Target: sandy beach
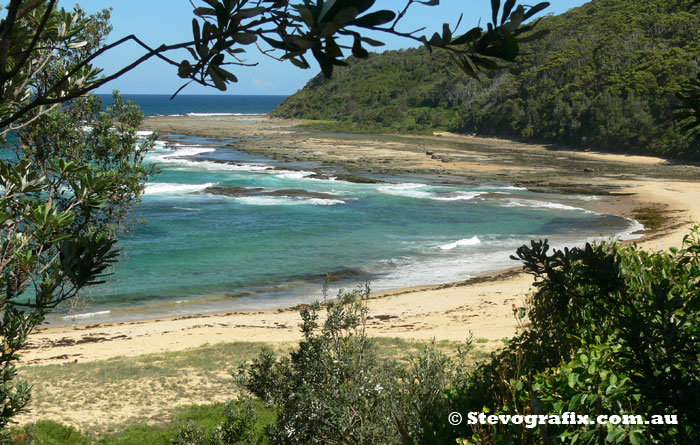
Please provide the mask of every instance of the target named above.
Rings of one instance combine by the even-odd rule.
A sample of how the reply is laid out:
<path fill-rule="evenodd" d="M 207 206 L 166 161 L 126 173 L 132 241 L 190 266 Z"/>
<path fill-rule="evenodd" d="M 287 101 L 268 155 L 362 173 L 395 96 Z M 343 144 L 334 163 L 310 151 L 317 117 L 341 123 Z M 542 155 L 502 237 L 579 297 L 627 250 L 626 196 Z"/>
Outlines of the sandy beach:
<path fill-rule="evenodd" d="M 700 166 L 677 164 L 656 158 L 564 150 L 497 139 L 489 139 L 444 133 L 427 136 L 364 136 L 320 134 L 304 128 L 304 122 L 274 120 L 263 117 L 163 117 L 147 118 L 143 130 L 157 130 L 160 135 L 183 134 L 231 139 L 230 146 L 246 152 L 262 154 L 280 160 L 312 160 L 359 175 L 365 173 L 434 175 L 451 184 L 492 180 L 506 181 L 537 191 L 599 195 L 597 199 L 585 203 L 590 210 L 634 218 L 643 209 L 651 209 L 665 217 L 637 243 L 641 246 L 656 251 L 680 246 L 683 237 L 694 222 L 700 221 Z M 300 339 L 298 310 L 289 308 L 269 311 L 237 312 L 114 323 L 43 328 L 32 334 L 29 348 L 22 356 L 22 366 L 92 362 L 111 358 L 181 350 L 225 342 L 288 343 Z M 458 283 L 402 289 L 374 295 L 368 302 L 370 316 L 369 331 L 371 336 L 425 340 L 430 339 L 460 341 L 472 335 L 495 347 L 518 330 L 512 307 L 522 305 L 531 290 L 532 278 L 519 270 L 514 261 L 513 269 Z"/>
<path fill-rule="evenodd" d="M 231 138 L 240 138 L 246 133 L 263 139 L 235 144 L 235 148 L 280 159 L 322 160 L 353 172 L 387 172 L 386 159 L 392 167 L 389 173 L 429 173 L 435 171 L 450 181 L 468 180 L 473 181 L 507 177 L 515 184 L 549 191 L 559 189 L 605 191 L 611 193 L 587 204 L 592 210 L 630 217 L 640 208 L 660 209 L 668 218 L 664 225 L 637 242 L 646 249 L 660 250 L 679 245 L 694 221 L 700 221 L 700 181 L 692 181 L 690 177 L 700 178 L 700 166 L 674 165 L 658 158 L 560 150 L 508 141 L 440 133 L 432 137 L 405 137 L 387 136 L 354 138 L 316 134 L 298 129 L 299 122 L 256 118 L 208 117 L 157 117 L 146 120 L 144 129 L 156 129 L 162 136 L 169 133 Z M 78 325 L 43 329 L 32 335 L 31 348 L 22 358 L 28 364 L 62 363 L 75 360 L 89 361 L 190 348 L 213 342 L 240 341 L 286 342 L 299 338 L 297 309 L 243 312 L 94 325 Z M 532 279 L 515 268 L 509 273 L 492 273 L 486 280 L 402 289 L 377 295 L 369 302 L 371 335 L 418 339 L 463 340 L 472 332 L 476 336 L 496 340 L 513 335 L 516 327 L 511 307 L 521 304 L 528 294 Z M 473 144 L 479 151 L 461 150 L 460 144 Z M 442 153 L 443 158 L 433 159 L 435 153 Z"/>

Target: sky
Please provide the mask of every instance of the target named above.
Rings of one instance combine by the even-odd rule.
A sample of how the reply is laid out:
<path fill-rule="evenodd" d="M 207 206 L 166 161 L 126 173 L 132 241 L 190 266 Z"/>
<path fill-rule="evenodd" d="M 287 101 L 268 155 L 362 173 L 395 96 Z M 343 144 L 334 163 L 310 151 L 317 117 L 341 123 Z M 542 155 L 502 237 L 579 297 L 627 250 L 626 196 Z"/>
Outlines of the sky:
<path fill-rule="evenodd" d="M 191 40 L 192 34 L 192 6 L 188 0 L 85 0 L 80 4 L 89 14 L 104 8 L 112 8 L 111 22 L 114 29 L 108 39 L 107 44 L 133 33 L 152 47 Z M 245 47 L 250 50 L 244 56 L 248 62 L 259 63 L 254 67 L 231 67 L 239 79 L 239 83 L 229 84 L 227 92 L 192 84 L 180 94 L 220 94 L 289 95 L 300 89 L 321 70 L 309 57 L 312 69 L 302 70 L 287 62 L 280 62 L 257 53 L 255 45 Z M 422 34 L 430 35 L 446 22 L 454 27 L 460 15 L 465 15 L 459 29 L 463 32 L 478 24 L 488 22 L 490 15 L 490 0 L 441 0 L 439 6 L 431 7 L 414 4 L 397 29 L 406 32 L 426 27 Z M 97 93 L 108 93 L 115 89 L 125 94 L 173 94 L 184 82 L 177 76 L 175 67 L 155 58 L 98 89 Z M 111 51 L 96 60 L 94 65 L 104 69 L 106 74 L 112 73 L 143 55 L 145 51 L 138 45 L 129 43 Z M 362 33 L 387 43 L 380 50 L 408 48 L 417 46 L 415 42 L 387 35 L 374 35 Z M 545 12 L 551 14 L 559 14 L 582 4 L 586 0 L 550 0 L 551 5 Z M 405 0 L 378 0 L 374 9 L 389 9 L 397 11 L 405 5 Z M 186 57 L 187 53 L 171 53 L 174 60 L 180 60 Z M 71 1 L 61 1 L 60 6 L 69 8 L 78 2 Z M 539 1 L 520 0 L 522 4 L 534 4 Z M 198 7 L 204 3 L 200 0 L 193 0 Z"/>

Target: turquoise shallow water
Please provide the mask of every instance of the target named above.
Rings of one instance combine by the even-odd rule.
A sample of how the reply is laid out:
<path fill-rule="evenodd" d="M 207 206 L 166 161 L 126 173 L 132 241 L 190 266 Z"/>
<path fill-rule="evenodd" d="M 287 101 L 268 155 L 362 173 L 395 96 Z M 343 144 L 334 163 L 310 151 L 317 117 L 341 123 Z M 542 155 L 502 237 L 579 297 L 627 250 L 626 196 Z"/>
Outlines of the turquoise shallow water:
<path fill-rule="evenodd" d="M 90 306 L 79 309 L 77 314 L 56 313 L 54 320 L 96 321 L 220 311 L 279 307 L 319 298 L 324 275 L 333 272 L 344 278 L 332 286 L 351 286 L 368 279 L 375 290 L 462 280 L 482 273 L 516 265 L 509 257 L 517 247 L 533 238 L 547 237 L 555 244 L 579 244 L 595 237 L 631 231 L 630 220 L 589 212 L 581 208 L 590 197 L 535 194 L 506 184 L 483 184 L 459 187 L 436 184 L 423 178 L 389 177 L 381 184 L 358 184 L 330 179 L 312 179 L 309 170 L 315 165 L 287 165 L 260 157 L 249 155 L 204 139 L 180 137 L 169 143 L 160 142 L 148 159 L 161 167 L 163 173 L 149 183 L 136 216 L 148 222 L 137 226 L 122 241 L 124 255 L 109 283 L 90 295 Z M 257 187 L 267 191 L 293 189 L 324 193 L 332 197 L 288 196 L 259 196 L 229 197 L 202 192 L 208 186 Z M 279 167 L 301 169 L 280 171 Z"/>
<path fill-rule="evenodd" d="M 163 173 L 148 183 L 142 205 L 135 211 L 135 217 L 148 221 L 122 237 L 123 256 L 107 284 L 91 291 L 76 309 L 62 308 L 50 315 L 51 323 L 110 321 L 197 313 L 282 307 L 319 299 L 325 275 L 332 272 L 340 279 L 332 283 L 330 292 L 368 280 L 374 290 L 455 281 L 516 265 L 509 257 L 516 248 L 532 239 L 549 238 L 555 246 L 579 244 L 596 237 L 630 233 L 640 227 L 632 221 L 582 210 L 589 197 L 535 194 L 504 183 L 478 184 L 471 186 L 447 186 L 422 177 L 387 177 L 382 184 L 356 184 L 343 181 L 312 179 L 309 170 L 323 167 L 315 164 L 286 164 L 236 151 L 212 140 L 172 136 L 169 143 L 160 141 L 148 160 L 159 165 Z M 171 102 L 166 95 L 125 95 L 143 108 L 145 115 L 232 114 L 267 113 L 285 98 L 281 96 L 179 96 Z M 210 186 L 262 187 L 266 192 L 292 189 L 323 193 L 331 196 L 259 196 L 229 197 L 202 192 Z"/>

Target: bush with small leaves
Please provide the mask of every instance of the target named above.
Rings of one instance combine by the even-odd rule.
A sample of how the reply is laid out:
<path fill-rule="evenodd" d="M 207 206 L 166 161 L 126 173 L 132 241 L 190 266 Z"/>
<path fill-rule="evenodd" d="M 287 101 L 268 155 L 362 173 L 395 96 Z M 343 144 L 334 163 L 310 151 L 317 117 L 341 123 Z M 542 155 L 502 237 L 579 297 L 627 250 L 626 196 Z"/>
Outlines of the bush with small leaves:
<path fill-rule="evenodd" d="M 337 300 L 325 302 L 325 319 L 321 322 L 321 303 L 312 304 L 301 310 L 303 340 L 288 356 L 278 357 L 266 348 L 252 363 L 242 366 L 236 375 L 239 384 L 271 406 L 277 413 L 277 421 L 266 430 L 269 442 L 283 444 L 390 443 L 440 443 L 449 438 L 452 432 L 444 427 L 443 413 L 448 413 L 447 391 L 454 390 L 456 382 L 464 382 L 464 353 L 456 361 L 447 357 L 432 343 L 410 360 L 409 366 L 400 365 L 392 361 L 379 359 L 375 343 L 366 335 L 367 308 L 364 301 L 369 295 L 369 287 L 348 292 L 340 291 Z"/>
<path fill-rule="evenodd" d="M 517 250 L 517 258 L 525 263 L 525 269 L 536 276 L 534 295 L 526 312 L 531 325 L 503 350 L 468 376 L 466 384 L 453 400 L 460 412 L 481 411 L 486 407 L 492 414 L 562 414 L 569 411 L 590 415 L 639 415 L 645 421 L 651 421 L 654 415 L 677 415 L 678 424 L 594 425 L 543 425 L 529 429 L 522 425 L 485 425 L 463 426 L 458 434 L 474 443 L 506 443 L 512 439 L 525 444 L 558 441 L 594 444 L 606 441 L 617 443 L 694 443 L 700 434 L 700 229 L 696 227 L 685 238 L 681 249 L 651 253 L 633 246 L 623 247 L 614 242 L 550 252 L 547 242 L 534 242 Z"/>

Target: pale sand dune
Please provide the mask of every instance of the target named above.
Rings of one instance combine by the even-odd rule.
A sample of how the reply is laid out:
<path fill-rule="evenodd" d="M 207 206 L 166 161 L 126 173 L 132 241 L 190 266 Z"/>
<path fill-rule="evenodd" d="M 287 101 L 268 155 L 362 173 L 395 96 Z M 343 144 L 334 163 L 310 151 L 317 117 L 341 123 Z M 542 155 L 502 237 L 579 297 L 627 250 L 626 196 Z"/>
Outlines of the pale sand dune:
<path fill-rule="evenodd" d="M 71 326 L 44 329 L 31 335 L 32 348 L 22 355 L 25 364 L 65 363 L 76 359 L 81 362 L 193 348 L 209 343 L 240 341 L 289 342 L 300 338 L 298 326 L 300 319 L 297 311 L 289 309 L 199 316 L 91 326 Z M 369 328 L 370 335 L 416 339 L 463 340 L 472 333 L 477 337 L 495 340 L 512 336 L 517 328 L 512 311 L 513 305 L 521 305 L 528 294 L 532 283 L 531 277 L 522 273 L 511 273 L 473 284 L 417 288 L 386 293 L 368 302 L 370 315 L 383 317 L 372 319 Z M 170 118 L 149 119 L 146 128 L 157 128 L 162 131 L 234 137 L 243 133 L 265 136 L 274 141 L 284 140 L 288 150 L 296 150 L 316 159 L 348 160 L 362 158 L 372 165 L 372 158 L 393 158 L 392 167 L 413 166 L 416 152 L 425 163 L 425 138 L 418 149 L 412 146 L 411 137 L 392 142 L 363 140 L 360 144 L 343 139 L 343 152 L 338 152 L 338 141 L 305 133 L 289 133 L 294 122 L 261 119 L 203 118 Z M 645 248 L 660 250 L 680 244 L 692 221 L 700 221 L 700 183 L 693 180 L 639 179 L 623 179 L 633 175 L 623 169 L 621 174 L 558 178 L 565 183 L 615 187 L 618 193 L 633 194 L 608 197 L 589 203 L 592 209 L 628 216 L 634 208 L 652 206 L 662 208 L 673 217 L 672 225 L 639 244 Z M 546 157 L 561 157 L 563 152 L 495 139 L 479 139 L 477 143 L 488 143 L 515 154 L 522 151 Z M 590 156 L 601 157 L 609 163 L 641 165 L 665 165 L 663 160 L 616 155 L 567 152 L 572 157 Z M 447 166 L 453 174 L 467 166 L 473 177 L 480 169 L 487 174 L 502 167 L 500 154 L 496 159 L 486 157 L 478 163 L 453 163 Z M 533 167 L 520 167 L 518 172 L 509 176 L 510 180 L 527 179 Z M 266 151 L 253 142 L 242 149 L 275 155 L 277 148 Z M 87 337 L 103 338 L 101 342 L 84 342 L 69 346 L 56 346 Z M 700 179 L 700 169 L 695 166 L 682 166 L 691 178 Z M 444 135 L 432 139 L 471 139 L 465 136 Z M 540 172 L 550 169 L 538 160 Z M 518 165 L 508 165 L 507 169 L 517 169 Z"/>

